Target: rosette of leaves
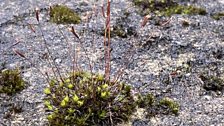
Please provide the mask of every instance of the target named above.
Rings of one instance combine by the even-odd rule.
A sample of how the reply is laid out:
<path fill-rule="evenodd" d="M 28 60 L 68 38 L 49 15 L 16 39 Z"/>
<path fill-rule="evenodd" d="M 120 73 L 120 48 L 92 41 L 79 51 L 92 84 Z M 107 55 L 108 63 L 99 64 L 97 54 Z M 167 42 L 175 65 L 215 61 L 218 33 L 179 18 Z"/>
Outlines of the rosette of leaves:
<path fill-rule="evenodd" d="M 0 71 L 0 93 L 5 93 L 9 95 L 11 95 L 24 89 L 25 87 L 25 83 L 21 76 L 20 77 L 20 73 L 18 69 L 14 70 L 4 70 Z"/>
<path fill-rule="evenodd" d="M 131 93 L 131 87 L 125 84 L 112 82 L 105 80 L 103 75 L 96 74 L 92 74 L 87 72 L 83 72 L 79 71 L 74 73 L 68 77 L 64 78 L 64 82 L 60 82 L 55 80 L 50 80 L 49 87 L 44 90 L 45 95 L 46 93 L 45 106 L 49 112 L 48 119 L 50 125 L 59 126 L 70 126 L 77 125 L 75 126 L 96 125 L 111 125 L 116 124 L 123 121 L 127 121 L 132 113 L 134 112 L 136 105 L 134 101 L 133 97 Z"/>

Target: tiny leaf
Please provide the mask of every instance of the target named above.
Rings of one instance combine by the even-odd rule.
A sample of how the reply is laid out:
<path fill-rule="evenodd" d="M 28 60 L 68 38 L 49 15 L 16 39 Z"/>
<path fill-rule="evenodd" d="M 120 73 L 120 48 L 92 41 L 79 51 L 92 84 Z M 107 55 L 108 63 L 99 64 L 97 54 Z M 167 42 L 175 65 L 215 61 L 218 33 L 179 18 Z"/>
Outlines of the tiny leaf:
<path fill-rule="evenodd" d="M 78 101 L 77 103 L 79 106 L 80 108 L 84 103 L 84 101 Z"/>
<path fill-rule="evenodd" d="M 63 101 L 68 102 L 69 102 L 69 97 L 67 95 L 63 100 Z"/>
<path fill-rule="evenodd" d="M 75 93 L 73 97 L 74 102 L 78 102 L 79 100 L 79 98 Z"/>
<path fill-rule="evenodd" d="M 66 105 L 66 101 L 62 100 L 60 104 L 62 106 L 60 107 L 65 107 Z"/>
<path fill-rule="evenodd" d="M 44 91 L 45 94 L 47 95 L 51 94 L 51 92 L 49 88 L 45 88 Z"/>

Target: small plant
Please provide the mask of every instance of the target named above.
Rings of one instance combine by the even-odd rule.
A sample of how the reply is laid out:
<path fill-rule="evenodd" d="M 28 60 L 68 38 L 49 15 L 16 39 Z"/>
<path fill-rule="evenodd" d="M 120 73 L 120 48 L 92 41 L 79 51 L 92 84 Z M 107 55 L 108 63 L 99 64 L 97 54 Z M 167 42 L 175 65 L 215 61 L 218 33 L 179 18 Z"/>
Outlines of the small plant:
<path fill-rule="evenodd" d="M 25 87 L 25 83 L 21 76 L 20 77 L 20 73 L 18 69 L 14 70 L 1 70 L 0 73 L 0 93 L 5 93 L 9 95 L 15 94 L 15 93 L 20 91 L 24 89 Z"/>
<path fill-rule="evenodd" d="M 146 15 L 152 12 L 156 12 L 157 10 L 157 12 L 163 10 L 168 7 L 171 7 L 176 6 L 176 2 L 175 2 L 171 0 L 133 0 L 133 3 L 141 8 L 141 14 Z"/>
<path fill-rule="evenodd" d="M 173 14 L 179 14 L 194 15 L 206 15 L 207 13 L 205 9 L 200 8 L 193 6 L 189 6 L 177 5 L 175 6 L 166 8 L 165 10 L 161 11 L 162 14 L 167 16 L 171 16 Z"/>
<path fill-rule="evenodd" d="M 127 38 L 128 35 L 126 31 L 125 30 L 124 26 L 120 25 L 116 25 L 115 27 L 114 25 L 112 30 L 111 28 L 111 37 L 113 37 L 117 36 L 123 38 Z"/>
<path fill-rule="evenodd" d="M 77 24 L 81 22 L 81 19 L 78 14 L 77 14 L 71 9 L 65 6 L 61 5 L 55 5 L 51 7 L 50 10 L 50 20 L 55 23 L 60 24 Z"/>
<path fill-rule="evenodd" d="M 212 15 L 212 18 L 216 20 L 220 20 L 220 19 L 224 18 L 224 12 L 218 12 L 220 13 L 216 13 Z"/>
<path fill-rule="evenodd" d="M 134 101 L 133 97 L 131 93 L 131 87 L 125 84 L 118 84 L 120 83 L 115 84 L 106 80 L 103 75 L 98 75 L 80 71 L 73 74 L 69 77 L 65 79 L 65 83 L 59 82 L 52 80 L 48 89 L 47 87 L 44 91 L 47 96 L 45 103 L 46 106 L 51 113 L 48 118 L 50 125 L 58 126 L 71 125 L 81 126 L 88 125 L 101 125 L 105 124 L 110 125 L 123 121 L 127 121 L 132 113 L 134 112 L 136 105 Z"/>
<path fill-rule="evenodd" d="M 23 112 L 23 110 L 22 106 L 15 103 L 9 103 L 9 107 L 10 106 L 8 110 L 4 115 L 4 118 L 7 119 L 12 118 L 15 114 Z"/>
<path fill-rule="evenodd" d="M 156 13 L 158 15 L 171 16 L 173 14 L 180 14 L 195 15 L 199 14 L 200 15 L 206 15 L 207 13 L 205 9 L 196 7 L 194 6 L 188 6 L 180 5 L 176 2 L 172 0 L 133 0 L 134 4 L 141 7 L 143 15 L 149 14 L 151 12 Z"/>
<path fill-rule="evenodd" d="M 168 113 L 172 113 L 176 115 L 178 114 L 179 109 L 179 105 L 171 99 L 169 98 L 164 98 L 159 101 L 159 106 L 167 110 L 166 112 Z"/>
<path fill-rule="evenodd" d="M 203 86 L 205 90 L 210 91 L 215 91 L 215 92 L 219 91 L 223 91 L 224 89 L 224 80 L 218 77 L 214 76 L 209 76 L 201 75 L 199 76 L 204 83 L 204 84 Z"/>
<path fill-rule="evenodd" d="M 137 102 L 139 107 L 142 108 L 149 106 L 152 106 L 153 105 L 155 101 L 155 97 L 151 94 L 146 94 L 148 95 L 138 95 L 138 99 Z"/>
<path fill-rule="evenodd" d="M 150 94 L 143 95 L 139 95 L 137 101 L 136 100 L 138 107 L 143 108 L 145 109 L 146 117 L 150 118 L 150 117 L 160 114 L 167 114 L 165 115 L 171 114 L 178 115 L 179 109 L 179 104 L 171 99 L 169 98 L 165 98 L 167 97 L 160 99 L 160 100 L 151 94 L 149 93 Z"/>

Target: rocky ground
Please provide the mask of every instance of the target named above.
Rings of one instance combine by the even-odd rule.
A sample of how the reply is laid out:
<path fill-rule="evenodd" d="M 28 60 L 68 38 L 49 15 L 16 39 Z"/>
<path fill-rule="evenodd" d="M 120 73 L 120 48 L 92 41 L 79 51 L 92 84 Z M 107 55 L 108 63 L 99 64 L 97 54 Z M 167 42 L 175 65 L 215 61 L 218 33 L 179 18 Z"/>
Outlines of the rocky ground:
<path fill-rule="evenodd" d="M 152 93 L 159 97 L 168 97 L 177 101 L 180 105 L 179 116 L 169 115 L 158 115 L 148 120 L 141 117 L 134 118 L 130 124 L 137 126 L 146 126 L 150 125 L 155 126 L 209 126 L 224 126 L 224 101 L 223 88 L 216 89 L 212 88 L 217 82 L 208 83 L 202 76 L 224 78 L 224 19 L 215 20 L 209 15 L 216 12 L 224 11 L 224 0 L 183 0 L 183 3 L 193 4 L 206 9 L 208 14 L 204 16 L 197 15 L 193 16 L 185 15 L 173 15 L 169 18 L 160 17 L 151 20 L 141 29 L 140 24 L 143 18 L 138 12 L 138 10 L 129 0 L 112 0 L 112 25 L 116 25 L 121 19 L 126 26 L 131 27 L 136 35 L 130 36 L 123 38 L 116 36 L 112 38 L 112 74 L 115 74 L 118 69 L 123 65 L 127 63 L 125 59 L 130 53 L 130 48 L 134 49 L 133 56 L 130 63 L 125 70 L 122 80 L 129 83 L 134 87 L 140 89 L 141 92 Z M 71 68 L 71 58 L 67 50 L 70 45 L 76 45 L 79 50 L 79 64 L 84 69 L 88 69 L 84 52 L 77 41 L 68 30 L 68 25 L 57 25 L 49 22 L 48 11 L 49 5 L 60 4 L 64 4 L 78 12 L 82 16 L 83 22 L 74 26 L 80 35 L 84 46 L 95 65 L 94 71 L 98 72 L 102 72 L 103 66 L 103 38 L 100 34 L 104 25 L 104 20 L 100 8 L 102 1 L 95 2 L 95 12 L 90 22 L 86 23 L 85 20 L 88 15 L 94 8 L 94 2 L 90 2 L 82 0 L 71 1 L 65 0 L 59 0 L 44 1 L 38 0 L 34 1 L 30 0 L 0 0 L 0 64 L 6 64 L 4 68 L 0 65 L 0 69 L 20 67 L 24 78 L 28 83 L 28 87 L 18 94 L 11 97 L 1 94 L 0 97 L 0 126 L 39 126 L 46 125 L 46 121 L 43 102 L 42 101 L 44 97 L 43 90 L 47 85 L 40 73 L 34 68 L 36 67 L 43 71 L 51 72 L 50 67 L 46 61 L 46 50 L 42 41 L 41 33 L 37 24 L 34 13 L 36 7 L 40 8 L 40 20 L 45 39 L 46 39 L 56 63 L 60 65 L 61 70 L 65 71 Z M 35 67 L 25 60 L 14 54 L 13 49 L 17 49 L 26 55 L 35 65 Z M 16 105 L 21 112 L 9 111 Z M 157 25 L 156 20 L 163 22 L 170 21 L 164 25 Z M 36 33 L 32 32 L 28 24 L 33 24 Z M 184 20 L 188 22 L 189 26 L 183 26 Z M 68 39 L 69 43 L 67 43 L 64 35 Z M 64 36 L 60 35 L 62 31 Z"/>

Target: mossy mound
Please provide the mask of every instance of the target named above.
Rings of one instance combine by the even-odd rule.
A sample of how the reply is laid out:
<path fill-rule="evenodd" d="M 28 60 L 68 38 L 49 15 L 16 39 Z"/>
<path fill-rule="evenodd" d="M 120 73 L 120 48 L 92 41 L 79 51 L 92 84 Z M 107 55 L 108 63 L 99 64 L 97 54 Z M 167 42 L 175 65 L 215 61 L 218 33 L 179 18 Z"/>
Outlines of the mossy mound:
<path fill-rule="evenodd" d="M 55 5 L 51 7 L 50 10 L 50 20 L 55 23 L 60 24 L 77 24 L 81 22 L 81 19 L 77 13 L 76 13 L 71 9 L 66 6 L 60 5 Z"/>
<path fill-rule="evenodd" d="M 126 37 L 131 36 L 135 34 L 136 32 L 134 28 L 133 27 L 129 27 L 122 24 L 117 24 L 113 26 L 111 30 L 111 37 L 113 37 L 117 36 L 121 38 L 128 38 Z"/>
<path fill-rule="evenodd" d="M 20 91 L 24 89 L 25 87 L 25 83 L 21 76 L 20 77 L 20 73 L 18 69 L 16 70 L 4 70 L 0 71 L 0 93 L 5 93 L 9 95 L 15 94 L 15 93 Z"/>
<path fill-rule="evenodd" d="M 188 6 L 180 5 L 176 2 L 171 0 L 133 0 L 134 4 L 142 8 L 141 13 L 144 15 L 149 14 L 151 12 L 156 13 L 158 15 L 171 16 L 173 14 L 179 14 L 196 15 L 206 15 L 207 13 L 205 9 L 196 7 L 197 6 Z"/>
<path fill-rule="evenodd" d="M 148 12 L 152 12 L 158 10 L 162 10 L 168 7 L 172 7 L 177 5 L 177 3 L 171 0 L 133 0 L 133 3 L 138 6 L 141 7 L 143 11 Z"/>
<path fill-rule="evenodd" d="M 216 13 L 212 15 L 212 18 L 216 20 L 220 20 L 220 19 L 224 18 L 224 12 L 218 12 L 220 13 Z"/>
<path fill-rule="evenodd" d="M 171 16 L 173 14 L 179 14 L 194 15 L 206 15 L 207 13 L 205 9 L 196 7 L 194 6 L 189 6 L 177 5 L 175 6 L 166 8 L 165 10 L 161 11 L 161 14 L 168 16 Z"/>
<path fill-rule="evenodd" d="M 169 115 L 171 114 L 178 115 L 179 109 L 179 104 L 173 100 L 169 98 L 165 97 L 166 98 L 159 99 L 152 95 L 152 94 L 149 94 L 145 95 L 139 95 L 137 102 L 137 103 L 140 108 L 144 108 L 145 109 L 146 117 L 149 118 L 150 118 L 156 115 L 160 114 Z"/>
<path fill-rule="evenodd" d="M 215 92 L 219 91 L 223 91 L 224 89 L 224 80 L 218 77 L 214 76 L 212 76 L 200 75 L 201 80 L 204 82 L 203 88 L 208 91 L 215 91 Z"/>
<path fill-rule="evenodd" d="M 128 34 L 125 30 L 123 26 L 124 25 L 115 25 L 117 26 L 113 26 L 113 28 L 111 30 L 111 37 L 113 37 L 117 36 L 123 38 L 127 38 Z"/>
<path fill-rule="evenodd" d="M 166 97 L 162 99 L 159 101 L 159 107 L 161 107 L 166 110 L 165 113 L 165 114 L 172 113 L 176 115 L 177 115 L 179 111 L 179 107 L 178 103 L 177 103 L 171 99 Z"/>
<path fill-rule="evenodd" d="M 104 76 L 95 74 L 91 74 L 87 72 L 76 72 L 64 80 L 64 82 L 58 82 L 53 79 L 49 85 L 49 88 L 46 88 L 44 91 L 46 95 L 45 106 L 46 104 L 47 110 L 51 112 L 48 116 L 49 124 L 53 126 L 70 126 L 77 125 L 75 126 L 96 125 L 109 125 L 116 124 L 123 121 L 127 121 L 131 115 L 135 110 L 136 105 L 134 101 L 133 97 L 131 93 L 131 87 L 125 84 L 115 83 L 104 80 Z"/>

